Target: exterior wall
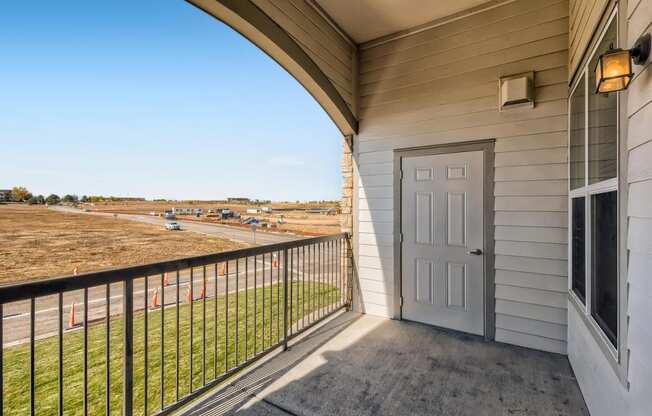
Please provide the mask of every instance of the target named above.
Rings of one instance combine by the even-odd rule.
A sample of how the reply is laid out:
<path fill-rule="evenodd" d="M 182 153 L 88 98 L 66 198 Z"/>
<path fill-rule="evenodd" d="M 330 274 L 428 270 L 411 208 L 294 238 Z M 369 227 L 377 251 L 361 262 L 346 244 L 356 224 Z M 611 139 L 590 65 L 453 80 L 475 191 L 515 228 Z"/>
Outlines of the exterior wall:
<path fill-rule="evenodd" d="M 298 43 L 329 79 L 345 101 L 355 114 L 354 90 L 355 46 L 350 43 L 327 22 L 318 11 L 304 0 L 285 0 L 281 1 L 265 0 L 251 0 L 280 26 Z"/>
<path fill-rule="evenodd" d="M 363 308 L 367 313 L 393 317 L 394 290 L 393 235 L 393 149 L 495 138 L 496 339 L 500 341 L 561 353 L 566 353 L 567 315 L 567 245 L 567 156 L 566 152 L 569 6 L 567 0 L 518 0 L 513 2 L 402 38 L 376 45 L 362 45 L 360 52 L 360 92 L 359 133 L 355 141 L 356 185 L 356 262 Z M 530 110 L 498 111 L 498 77 L 535 70 L 536 106 Z"/>
<path fill-rule="evenodd" d="M 627 180 L 630 185 L 628 199 L 629 230 L 627 245 L 629 252 L 628 280 L 630 287 L 629 292 L 628 313 L 630 317 L 628 333 L 629 361 L 628 379 L 630 384 L 628 399 L 632 415 L 649 414 L 652 391 L 652 327 L 650 323 L 652 316 L 652 280 L 649 275 L 652 268 L 652 64 L 649 59 L 645 67 L 635 66 L 636 76 L 629 89 L 627 100 L 628 135 L 627 139 L 628 161 L 628 169 Z M 630 0 L 627 9 L 627 47 L 631 47 L 639 36 L 645 33 L 652 33 L 652 0 Z"/>
<path fill-rule="evenodd" d="M 625 297 L 627 304 L 627 342 L 628 360 L 624 364 L 626 381 L 620 379 L 573 307 L 569 308 L 569 358 L 592 416 L 612 415 L 617 414 L 639 416 L 650 414 L 650 396 L 652 392 L 652 360 L 649 353 L 652 349 L 652 331 L 649 323 L 652 316 L 652 281 L 649 276 L 652 265 L 652 208 L 652 122 L 652 66 L 648 60 L 646 66 L 634 66 L 635 77 L 623 99 L 626 126 L 621 127 L 621 158 L 627 166 L 625 172 L 621 167 L 621 175 L 626 175 L 627 197 L 627 220 L 623 226 L 627 232 L 627 278 L 629 288 Z M 626 26 L 619 32 L 626 37 L 625 48 L 631 47 L 640 34 L 652 32 L 652 0 L 620 1 L 621 25 Z"/>
<path fill-rule="evenodd" d="M 579 65 L 593 35 L 594 31 L 601 19 L 609 0 L 570 0 L 570 24 L 569 47 L 569 80 L 572 78 Z"/>
<path fill-rule="evenodd" d="M 606 359 L 602 351 L 595 341 L 593 335 L 588 329 L 579 313 L 573 305 L 569 305 L 568 332 L 568 357 L 588 408 L 592 416 L 631 415 L 627 412 L 626 391 L 613 369 Z"/>

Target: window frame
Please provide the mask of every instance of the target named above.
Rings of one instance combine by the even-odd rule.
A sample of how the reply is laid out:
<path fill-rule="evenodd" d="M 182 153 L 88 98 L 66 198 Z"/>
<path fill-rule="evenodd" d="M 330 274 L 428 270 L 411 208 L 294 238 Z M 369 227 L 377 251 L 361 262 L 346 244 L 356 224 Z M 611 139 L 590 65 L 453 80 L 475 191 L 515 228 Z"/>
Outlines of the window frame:
<path fill-rule="evenodd" d="M 568 291 L 570 300 L 582 317 L 584 322 L 620 376 L 617 366 L 622 363 L 623 357 L 621 343 L 623 339 L 622 316 L 625 307 L 622 303 L 621 288 L 622 235 L 621 206 L 620 171 L 621 165 L 621 111 L 620 92 L 617 92 L 616 109 L 616 176 L 590 185 L 589 170 L 589 126 L 590 122 L 589 111 L 589 98 L 592 91 L 589 85 L 589 79 L 590 63 L 607 32 L 612 24 L 616 24 L 616 45 L 620 44 L 620 26 L 618 16 L 618 7 L 614 7 L 599 34 L 595 43 L 588 53 L 586 61 L 578 72 L 576 78 L 571 85 L 568 98 L 568 252 Z M 616 210 L 617 214 L 617 300 L 618 322 L 615 346 L 593 316 L 592 309 L 593 301 L 592 232 L 592 196 L 613 191 L 617 192 Z M 584 185 L 575 189 L 571 189 L 571 162 L 570 158 L 571 110 L 572 99 L 583 79 L 584 83 Z M 573 287 L 572 252 L 572 207 L 573 199 L 585 197 L 584 269 L 585 279 L 585 297 L 584 301 L 576 294 Z"/>

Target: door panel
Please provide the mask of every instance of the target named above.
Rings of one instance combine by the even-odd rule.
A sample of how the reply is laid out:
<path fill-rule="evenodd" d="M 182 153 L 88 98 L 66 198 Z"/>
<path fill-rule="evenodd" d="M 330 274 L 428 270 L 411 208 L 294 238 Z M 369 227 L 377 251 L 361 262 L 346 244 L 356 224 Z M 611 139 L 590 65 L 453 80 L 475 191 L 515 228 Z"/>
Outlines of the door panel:
<path fill-rule="evenodd" d="M 429 192 L 415 192 L 415 202 L 416 210 L 415 214 L 416 236 L 416 243 L 431 245 L 433 242 L 433 221 L 434 217 L 433 208 L 433 193 Z"/>
<path fill-rule="evenodd" d="M 420 303 L 429 304 L 433 304 L 434 300 L 433 263 L 426 259 L 416 259 L 416 267 L 415 280 L 416 288 L 416 301 Z"/>
<path fill-rule="evenodd" d="M 447 284 L 448 294 L 447 305 L 449 308 L 454 307 L 465 310 L 467 306 L 466 295 L 466 264 L 448 263 L 447 278 Z"/>
<path fill-rule="evenodd" d="M 484 266 L 483 177 L 484 171 L 482 151 L 467 152 L 402 158 L 403 176 L 401 194 L 402 230 L 403 234 L 402 251 L 402 287 L 403 299 L 402 314 L 403 318 L 480 335 L 484 335 Z M 481 250 L 479 255 L 470 253 L 476 249 Z"/>
<path fill-rule="evenodd" d="M 447 232 L 448 246 L 458 246 L 465 247 L 466 237 L 466 192 L 448 192 L 447 195 Z"/>

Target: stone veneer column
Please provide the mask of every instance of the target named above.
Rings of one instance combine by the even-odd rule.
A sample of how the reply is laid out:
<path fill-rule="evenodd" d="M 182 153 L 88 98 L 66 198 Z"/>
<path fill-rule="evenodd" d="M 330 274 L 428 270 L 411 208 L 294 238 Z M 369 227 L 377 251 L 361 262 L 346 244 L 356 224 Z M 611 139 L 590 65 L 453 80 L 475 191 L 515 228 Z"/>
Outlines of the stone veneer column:
<path fill-rule="evenodd" d="M 353 149 L 353 136 L 344 136 L 342 140 L 342 146 L 343 150 L 341 166 L 342 180 L 341 217 L 341 230 L 344 232 L 353 233 L 353 157 L 352 153 Z"/>

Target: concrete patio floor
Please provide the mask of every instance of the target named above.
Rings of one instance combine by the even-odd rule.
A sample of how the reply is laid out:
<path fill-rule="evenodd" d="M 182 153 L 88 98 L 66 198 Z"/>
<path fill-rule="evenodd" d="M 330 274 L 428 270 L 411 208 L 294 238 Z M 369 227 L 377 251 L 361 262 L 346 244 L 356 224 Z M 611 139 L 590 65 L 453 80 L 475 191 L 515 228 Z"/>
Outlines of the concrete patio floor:
<path fill-rule="evenodd" d="M 436 329 L 422 324 L 391 320 L 348 312 L 341 314 L 293 342 L 287 352 L 275 354 L 232 381 L 211 391 L 181 411 L 181 415 L 222 415 L 227 414 L 248 415 L 444 415 L 449 416 L 476 415 L 589 415 L 582 396 L 566 357 L 482 340 L 477 337 Z"/>

